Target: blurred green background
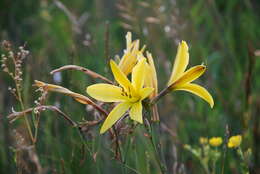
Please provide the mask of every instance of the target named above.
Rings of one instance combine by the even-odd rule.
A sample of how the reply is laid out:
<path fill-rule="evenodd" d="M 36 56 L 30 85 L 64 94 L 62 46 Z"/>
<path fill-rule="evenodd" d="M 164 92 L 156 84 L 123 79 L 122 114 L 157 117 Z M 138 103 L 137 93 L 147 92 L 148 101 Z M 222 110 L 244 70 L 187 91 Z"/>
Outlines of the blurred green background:
<path fill-rule="evenodd" d="M 152 53 L 155 61 L 158 75 L 159 89 L 164 88 L 170 75 L 172 63 L 175 57 L 178 43 L 182 40 L 186 40 L 190 48 L 190 66 L 203 63 L 207 65 L 207 71 L 197 82 L 208 89 L 215 101 L 215 106 L 211 110 L 207 103 L 189 93 L 181 92 L 172 93 L 159 103 L 159 109 L 162 127 L 160 132 L 161 148 L 167 167 L 167 173 L 204 173 L 196 158 L 182 148 L 182 144 L 199 145 L 198 139 L 202 136 L 207 137 L 220 136 L 225 138 L 228 131 L 230 135 L 243 134 L 242 150 L 252 149 L 252 157 L 250 167 L 252 173 L 259 173 L 260 159 L 260 78 L 260 58 L 256 56 L 260 45 L 260 2 L 256 0 L 198 0 L 194 1 L 184 0 L 135 0 L 131 1 L 123 0 L 66 0 L 60 1 L 38 0 L 0 0 L 0 41 L 9 40 L 17 47 L 26 43 L 26 47 L 30 52 L 23 65 L 23 97 L 26 108 L 33 107 L 39 93 L 35 92 L 36 88 L 32 86 L 34 80 L 39 80 L 50 83 L 55 83 L 85 95 L 85 87 L 96 82 L 81 72 L 71 71 L 64 71 L 55 79 L 48 73 L 54 69 L 69 64 L 81 65 L 112 79 L 106 62 L 117 55 L 121 56 L 125 47 L 125 35 L 127 31 L 131 31 L 134 39 L 140 39 L 141 45 L 147 45 L 147 49 Z M 92 132 L 93 136 L 82 138 L 76 129 L 70 126 L 55 113 L 47 111 L 42 114 L 39 131 L 39 136 L 34 153 L 38 156 L 43 173 L 75 173 L 79 174 L 94 173 L 136 173 L 132 168 L 142 173 L 159 173 L 153 158 L 149 152 L 151 147 L 147 143 L 146 137 L 142 133 L 142 126 L 137 132 L 136 138 L 127 138 L 128 143 L 123 143 L 123 147 L 130 143 L 131 148 L 123 148 L 128 168 L 113 160 L 113 153 L 110 147 L 111 143 L 106 136 L 98 134 L 99 127 L 93 128 Z M 17 173 L 16 154 L 12 148 L 15 141 L 14 129 L 23 132 L 19 122 L 9 124 L 6 116 L 12 112 L 12 108 L 17 111 L 21 110 L 15 99 L 8 91 L 8 87 L 14 85 L 12 81 L 5 73 L 0 71 L 0 173 Z M 85 106 L 68 97 L 59 94 L 51 93 L 46 104 L 58 106 L 75 121 L 92 120 L 94 115 L 93 111 L 87 111 Z M 225 162 L 225 173 L 241 173 L 237 165 L 241 162 L 234 152 L 228 151 Z M 25 157 L 20 167 L 33 163 Z M 223 164 L 219 161 L 217 174 Z M 23 173 L 33 173 L 29 169 Z"/>

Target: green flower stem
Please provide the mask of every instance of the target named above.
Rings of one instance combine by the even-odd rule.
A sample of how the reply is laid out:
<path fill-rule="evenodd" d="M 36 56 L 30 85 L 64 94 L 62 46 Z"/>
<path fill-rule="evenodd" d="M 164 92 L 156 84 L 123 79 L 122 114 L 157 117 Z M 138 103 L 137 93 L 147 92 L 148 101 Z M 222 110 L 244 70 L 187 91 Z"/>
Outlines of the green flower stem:
<path fill-rule="evenodd" d="M 240 146 L 237 148 L 237 152 L 240 157 L 242 161 L 241 166 L 242 166 L 242 170 L 244 174 L 249 174 L 249 169 L 246 161 L 244 157 L 244 155 Z"/>
<path fill-rule="evenodd" d="M 210 174 L 209 168 L 208 167 L 208 163 L 206 163 L 203 161 L 201 160 L 203 159 L 200 159 L 202 166 L 206 173 L 206 174 Z"/>
<path fill-rule="evenodd" d="M 161 174 L 165 174 L 166 172 L 166 168 L 162 162 L 161 161 L 160 153 L 159 152 L 155 143 L 155 141 L 152 133 L 152 129 L 150 124 L 148 120 L 147 121 L 148 124 L 145 124 L 145 127 L 149 135 L 149 140 L 153 148 L 153 152 L 154 152 L 155 159 L 160 169 L 161 173 Z"/>
<path fill-rule="evenodd" d="M 218 160 L 214 159 L 212 163 L 213 163 L 212 170 L 212 174 L 216 174 L 216 161 Z"/>
<path fill-rule="evenodd" d="M 37 143 L 35 142 L 31 127 L 28 119 L 24 113 L 24 118 L 27 129 L 28 132 L 31 140 L 33 144 Z M 17 93 L 18 99 L 22 110 L 23 110 L 25 109 L 21 95 L 21 92 L 19 86 L 18 88 L 18 84 L 15 80 L 15 82 Z"/>

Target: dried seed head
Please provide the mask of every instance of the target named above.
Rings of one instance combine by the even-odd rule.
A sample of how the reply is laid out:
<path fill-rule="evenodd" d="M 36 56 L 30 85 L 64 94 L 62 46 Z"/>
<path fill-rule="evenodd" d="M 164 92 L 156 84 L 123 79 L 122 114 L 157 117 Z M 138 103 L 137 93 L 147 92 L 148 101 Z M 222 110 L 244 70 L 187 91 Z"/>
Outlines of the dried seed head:
<path fill-rule="evenodd" d="M 7 50 L 7 51 L 11 49 L 11 43 L 8 41 L 4 40 L 2 43 L 2 47 L 6 50 Z"/>
<path fill-rule="evenodd" d="M 9 57 L 12 58 L 14 57 L 14 55 L 13 51 L 9 51 L 8 54 Z"/>

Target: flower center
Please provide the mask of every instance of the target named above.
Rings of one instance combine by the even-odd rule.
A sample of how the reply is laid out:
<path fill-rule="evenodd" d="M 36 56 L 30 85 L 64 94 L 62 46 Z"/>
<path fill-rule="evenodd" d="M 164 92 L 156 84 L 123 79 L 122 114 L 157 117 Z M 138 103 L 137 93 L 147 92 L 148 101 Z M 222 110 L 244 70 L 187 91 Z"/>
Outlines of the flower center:
<path fill-rule="evenodd" d="M 133 90 L 132 92 L 130 87 L 127 88 L 127 91 L 125 88 L 121 87 L 121 94 L 122 96 L 127 97 L 130 102 L 135 102 L 139 100 L 140 98 L 140 96 L 137 96 L 133 94 Z"/>

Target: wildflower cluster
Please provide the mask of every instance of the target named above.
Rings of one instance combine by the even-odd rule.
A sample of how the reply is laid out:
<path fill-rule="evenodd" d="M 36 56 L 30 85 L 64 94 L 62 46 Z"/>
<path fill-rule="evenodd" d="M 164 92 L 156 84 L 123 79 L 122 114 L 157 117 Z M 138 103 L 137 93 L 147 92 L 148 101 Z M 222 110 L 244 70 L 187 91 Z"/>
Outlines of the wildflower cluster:
<path fill-rule="evenodd" d="M 158 84 L 156 71 L 154 61 L 151 53 L 147 51 L 145 55 L 144 52 L 146 46 L 140 47 L 140 41 L 138 40 L 132 41 L 132 35 L 129 31 L 126 36 L 126 48 L 123 55 L 118 64 L 114 60 L 110 60 L 110 65 L 115 81 L 115 83 L 99 74 L 91 71 L 91 76 L 95 73 L 95 78 L 99 78 L 109 83 L 100 83 L 91 85 L 86 88 L 86 92 L 93 98 L 99 101 L 110 104 L 113 103 L 113 108 L 108 115 L 105 115 L 106 118 L 101 128 L 100 133 L 104 133 L 110 128 L 119 120 L 125 116 L 129 116 L 133 120 L 142 124 L 145 116 L 143 113 L 145 108 L 147 111 L 151 110 L 152 115 L 150 120 L 159 121 L 159 116 L 156 102 L 171 91 L 181 90 L 190 92 L 200 97 L 210 104 L 212 108 L 214 104 L 213 98 L 206 89 L 199 85 L 192 83 L 194 80 L 198 78 L 205 72 L 206 68 L 204 65 L 197 65 L 185 71 L 189 62 L 189 57 L 188 46 L 184 40 L 179 44 L 171 75 L 165 88 L 158 95 Z M 82 102 L 69 91 L 65 90 L 57 90 L 57 86 L 38 81 L 36 81 L 36 85 L 46 90 L 60 92 L 74 97 L 77 101 Z M 88 102 L 83 104 L 90 104 L 96 106 L 95 102 L 88 98 Z M 127 79 L 131 75 L 131 80 Z"/>
<path fill-rule="evenodd" d="M 199 159 L 200 162 L 206 173 L 214 173 L 216 167 L 216 163 L 220 158 L 222 154 L 223 156 L 223 152 L 221 149 L 217 148 L 223 144 L 223 139 L 220 137 L 213 137 L 209 138 L 205 137 L 201 137 L 200 136 L 199 141 L 200 146 L 191 146 L 187 144 L 183 147 L 187 150 L 192 153 L 195 157 Z M 244 166 L 248 166 L 246 165 L 245 156 L 250 159 L 250 155 L 247 153 L 243 153 L 240 147 L 242 141 L 242 137 L 241 135 L 237 135 L 235 136 L 231 136 L 227 141 L 226 147 L 231 148 L 236 148 L 237 150 L 237 154 L 241 157 L 243 165 Z"/>
<path fill-rule="evenodd" d="M 212 137 L 209 139 L 205 137 L 200 137 L 199 140 L 200 144 L 205 145 L 203 144 L 208 144 L 208 142 L 211 146 L 216 147 L 220 146 L 223 142 L 223 139 L 220 137 Z M 232 148 L 234 148 L 239 147 L 242 141 L 242 137 L 241 135 L 237 135 L 235 136 L 231 136 L 228 140 L 227 147 Z"/>
<path fill-rule="evenodd" d="M 145 51 L 146 46 L 140 46 L 140 40 L 132 40 L 132 35 L 129 31 L 126 35 L 126 48 L 123 55 L 119 61 L 113 60 L 109 62 L 114 79 L 110 80 L 104 76 L 97 73 L 86 68 L 75 65 L 66 65 L 52 71 L 51 74 L 60 73 L 60 71 L 71 69 L 80 71 L 95 79 L 103 80 L 103 83 L 92 84 L 86 87 L 86 92 L 90 97 L 74 92 L 64 87 L 35 80 L 35 85 L 40 89 L 36 90 L 41 92 L 41 96 L 35 101 L 35 106 L 30 108 L 25 109 L 21 95 L 21 87 L 20 83 L 22 79 L 21 65 L 24 59 L 29 53 L 23 47 L 19 47 L 19 51 L 14 53 L 9 48 L 7 43 L 3 44 L 7 47 L 7 54 L 2 54 L 2 69 L 6 72 L 15 80 L 16 87 L 14 92 L 21 104 L 22 111 L 18 112 L 14 111 L 8 117 L 11 123 L 21 117 L 24 117 L 32 143 L 35 144 L 37 140 L 41 112 L 48 110 L 56 112 L 72 126 L 77 127 L 82 135 L 86 135 L 91 128 L 102 123 L 100 133 L 102 134 L 108 131 L 112 141 L 115 142 L 115 158 L 122 161 L 122 157 L 120 153 L 120 141 L 119 136 L 130 133 L 138 124 L 144 124 L 145 129 L 152 145 L 156 156 L 160 157 L 157 147 L 154 143 L 152 132 L 152 121 L 159 121 L 159 115 L 157 106 L 157 102 L 172 91 L 180 90 L 189 92 L 198 96 L 207 102 L 211 108 L 214 106 L 214 101 L 210 93 L 203 87 L 192 82 L 203 74 L 206 69 L 206 65 L 197 65 L 186 70 L 189 62 L 189 52 L 187 43 L 183 40 L 178 46 L 177 53 L 168 82 L 163 89 L 159 92 L 155 62 L 152 55 L 149 51 Z M 84 120 L 79 122 L 75 122 L 58 108 L 52 105 L 45 105 L 49 92 L 57 92 L 71 97 L 81 104 L 91 106 L 96 114 L 93 120 L 89 121 Z M 162 173 L 164 173 L 165 168 L 158 158 L 157 162 Z M 7 61 L 11 60 L 14 67 L 12 72 L 9 67 Z M 32 113 L 32 119 L 28 121 L 27 114 Z M 235 140 L 232 144 L 234 147 Z M 129 119 L 132 121 L 124 121 Z M 204 143 L 207 144 L 206 140 Z"/>

